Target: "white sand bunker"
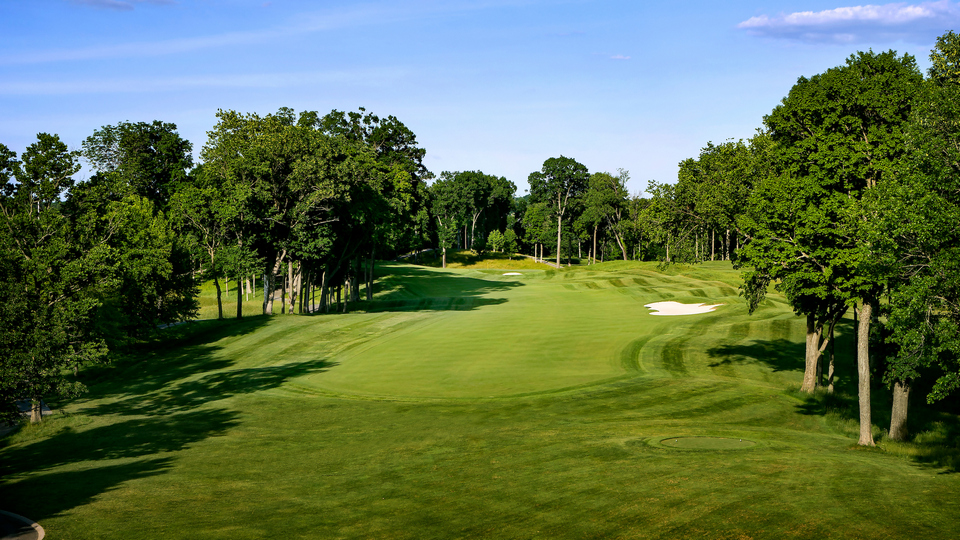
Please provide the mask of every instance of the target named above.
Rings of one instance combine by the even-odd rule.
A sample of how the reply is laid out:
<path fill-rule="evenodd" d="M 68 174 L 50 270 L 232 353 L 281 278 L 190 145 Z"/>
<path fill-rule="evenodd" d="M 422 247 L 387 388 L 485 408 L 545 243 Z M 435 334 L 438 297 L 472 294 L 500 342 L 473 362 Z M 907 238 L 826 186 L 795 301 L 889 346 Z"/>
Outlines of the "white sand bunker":
<path fill-rule="evenodd" d="M 523 273 L 515 272 L 506 272 L 508 273 L 504 273 L 501 275 L 508 276 L 521 276 L 522 274 Z"/>
<path fill-rule="evenodd" d="M 644 305 L 654 311 L 650 315 L 667 316 L 701 314 L 711 312 L 723 304 L 719 304 L 709 305 L 701 303 L 693 304 L 684 304 L 672 301 L 658 302 Z"/>

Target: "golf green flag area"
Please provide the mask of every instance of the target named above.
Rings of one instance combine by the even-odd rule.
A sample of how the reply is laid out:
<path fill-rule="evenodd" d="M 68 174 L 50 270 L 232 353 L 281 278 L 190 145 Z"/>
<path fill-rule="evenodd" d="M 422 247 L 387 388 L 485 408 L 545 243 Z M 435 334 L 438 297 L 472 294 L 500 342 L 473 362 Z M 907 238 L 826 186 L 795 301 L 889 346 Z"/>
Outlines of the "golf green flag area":
<path fill-rule="evenodd" d="M 26 425 L 0 438 L 0 508 L 39 522 L 49 538 L 101 540 L 315 538 L 428 539 L 451 538 L 956 538 L 960 529 L 960 478 L 956 448 L 957 416 L 917 406 L 908 443 L 884 439 L 890 393 L 876 380 L 874 429 L 878 447 L 857 447 L 855 334 L 850 315 L 836 326 L 835 391 L 801 394 L 806 324 L 773 288 L 751 316 L 739 291 L 741 274 L 727 262 L 679 265 L 619 261 L 557 269 L 444 269 L 394 262 L 377 262 L 373 298 L 351 304 L 350 313 L 264 316 L 196 321 L 169 327 L 138 353 L 80 373 L 88 393 L 56 404 L 41 424 Z"/>

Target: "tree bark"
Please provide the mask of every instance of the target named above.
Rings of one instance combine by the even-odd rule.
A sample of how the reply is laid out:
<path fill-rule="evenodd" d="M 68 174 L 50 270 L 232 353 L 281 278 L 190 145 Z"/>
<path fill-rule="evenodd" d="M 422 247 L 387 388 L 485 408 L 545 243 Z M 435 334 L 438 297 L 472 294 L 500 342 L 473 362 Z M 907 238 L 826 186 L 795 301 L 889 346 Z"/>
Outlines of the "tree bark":
<path fill-rule="evenodd" d="M 42 421 L 42 404 L 43 406 L 42 398 L 38 396 L 33 398 L 31 402 L 31 411 L 30 422 L 34 424 L 38 423 Z"/>
<path fill-rule="evenodd" d="M 268 308 L 272 308 L 272 306 L 269 306 L 268 294 L 268 290 L 269 284 L 268 274 L 266 272 L 262 275 L 263 289 L 263 293 L 262 310 L 263 314 L 269 314 Z"/>
<path fill-rule="evenodd" d="M 595 226 L 593 234 L 592 253 L 592 264 L 596 264 L 596 242 L 598 227 L 598 223 L 596 223 Z"/>
<path fill-rule="evenodd" d="M 447 267 L 446 256 L 446 247 L 442 247 L 442 268 L 446 268 Z"/>
<path fill-rule="evenodd" d="M 716 246 L 717 242 L 716 233 L 716 229 L 710 229 L 710 261 L 713 262 L 713 257 L 716 252 Z"/>
<path fill-rule="evenodd" d="M 816 371 L 820 353 L 819 349 L 820 335 L 822 328 L 817 329 L 815 314 L 807 314 L 806 342 L 805 355 L 805 365 L 804 376 L 800 392 L 813 393 L 817 387 Z"/>
<path fill-rule="evenodd" d="M 909 382 L 898 381 L 894 384 L 893 393 L 893 399 L 891 417 L 891 424 L 889 432 L 889 438 L 893 440 L 900 441 L 906 440 L 908 434 L 907 425 L 909 398 L 911 387 Z"/>
<path fill-rule="evenodd" d="M 834 328 L 831 326 L 830 333 L 830 356 L 827 380 L 827 391 L 832 394 L 834 390 L 835 349 Z"/>
<path fill-rule="evenodd" d="M 244 298 L 244 289 L 241 282 L 238 278 L 238 286 L 236 287 L 237 293 L 237 309 L 236 316 L 238 319 L 242 318 L 242 306 Z"/>
<path fill-rule="evenodd" d="M 218 319 L 224 319 L 223 312 L 222 297 L 222 293 L 218 278 L 214 278 L 214 283 L 217 295 Z"/>
<path fill-rule="evenodd" d="M 560 269 L 560 260 L 561 240 L 562 220 L 562 216 L 559 212 L 558 215 L 557 243 L 556 264 L 557 268 Z"/>
<path fill-rule="evenodd" d="M 858 384 L 860 428 L 860 435 L 858 444 L 864 446 L 876 446 L 872 434 L 871 406 L 870 401 L 869 343 L 869 331 L 872 315 L 872 303 L 865 301 L 860 309 L 858 319 L 857 353 L 858 375 Z"/>
<path fill-rule="evenodd" d="M 287 280 L 285 276 L 281 273 L 280 277 L 281 279 L 281 314 L 286 314 L 287 290 Z"/>

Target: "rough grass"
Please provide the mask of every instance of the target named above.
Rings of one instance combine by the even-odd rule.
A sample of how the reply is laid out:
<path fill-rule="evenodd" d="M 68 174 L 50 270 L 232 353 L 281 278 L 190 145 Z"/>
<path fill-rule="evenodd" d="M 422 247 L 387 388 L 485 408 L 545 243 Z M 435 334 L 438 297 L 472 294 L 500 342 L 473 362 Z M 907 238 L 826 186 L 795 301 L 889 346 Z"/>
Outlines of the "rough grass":
<path fill-rule="evenodd" d="M 51 538 L 460 538 L 954 538 L 960 527 L 956 416 L 919 410 L 914 441 L 858 450 L 852 404 L 852 355 L 841 354 L 837 395 L 799 395 L 804 324 L 774 295 L 751 317 L 736 294 L 737 273 L 721 262 L 661 271 L 654 265 L 618 262 L 571 269 L 526 272 L 514 278 L 492 270 L 444 270 L 396 264 L 380 267 L 376 300 L 347 315 L 252 317 L 239 321 L 203 321 L 169 329 L 160 343 L 114 366 L 83 372 L 91 392 L 42 424 L 0 439 L 0 508 L 39 520 Z M 642 304 L 662 299 L 727 304 L 709 315 L 652 317 Z M 669 437 L 745 438 L 757 444 L 748 448 L 671 448 L 659 443 Z M 841 324 L 838 351 L 852 350 L 851 325 Z"/>

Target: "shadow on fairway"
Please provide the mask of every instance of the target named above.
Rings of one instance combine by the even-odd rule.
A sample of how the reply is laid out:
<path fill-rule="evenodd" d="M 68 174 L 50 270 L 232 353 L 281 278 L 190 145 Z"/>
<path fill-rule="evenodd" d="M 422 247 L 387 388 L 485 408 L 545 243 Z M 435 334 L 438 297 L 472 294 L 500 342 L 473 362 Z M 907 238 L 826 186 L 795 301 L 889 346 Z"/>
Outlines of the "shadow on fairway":
<path fill-rule="evenodd" d="M 512 280 L 480 279 L 468 276 L 406 265 L 385 264 L 378 268 L 377 294 L 373 302 L 365 302 L 357 307 L 369 312 L 418 311 L 467 311 L 486 306 L 497 305 L 507 302 L 506 298 L 486 298 L 491 293 L 504 292 L 524 285 L 520 281 Z"/>
<path fill-rule="evenodd" d="M 804 354 L 805 344 L 783 339 L 776 339 L 767 341 L 753 341 L 747 344 L 729 345 L 723 345 L 707 349 L 707 355 L 717 360 L 707 365 L 710 367 L 718 367 L 738 363 L 761 363 L 770 367 L 774 372 L 787 371 L 804 371 Z"/>
<path fill-rule="evenodd" d="M 94 419 L 94 427 L 70 426 L 70 416 L 51 418 L 45 426 L 54 429 L 62 422 L 60 429 L 49 436 L 0 449 L 0 478 L 10 479 L 22 474 L 26 478 L 18 482 L 3 481 L 4 509 L 20 513 L 39 521 L 88 503 L 99 495 L 128 481 L 164 473 L 174 460 L 166 454 L 180 451 L 203 440 L 221 435 L 240 424 L 240 413 L 216 406 L 215 402 L 237 395 L 257 392 L 279 386 L 289 379 L 326 370 L 334 364 L 322 358 L 287 364 L 231 369 L 234 362 L 219 358 L 217 341 L 224 337 L 250 333 L 268 322 L 265 317 L 240 321 L 200 323 L 159 345 L 159 354 L 127 357 L 88 376 L 99 383 L 91 383 L 87 399 L 115 398 L 107 402 L 83 409 L 81 414 Z M 56 468 L 85 462 L 85 470 L 46 472 Z M 113 460 L 136 460 L 114 465 Z"/>
<path fill-rule="evenodd" d="M 224 338 L 251 334 L 266 325 L 270 319 L 267 315 L 237 319 L 202 321 L 194 321 L 160 331 L 153 340 L 133 347 L 110 364 L 85 368 L 79 375 L 79 380 L 89 388 L 89 392 L 80 398 L 84 400 L 110 397 L 116 395 L 139 396 L 167 387 L 171 382 L 183 379 L 196 373 L 228 368 L 235 362 L 223 358 L 214 359 L 212 354 L 219 349 L 212 344 Z"/>
<path fill-rule="evenodd" d="M 166 471 L 173 462 L 173 458 L 156 458 L 115 465 L 86 468 L 82 470 L 33 475 L 29 478 L 12 485 L 8 484 L 3 486 L 5 493 L 3 508 L 8 511 L 27 516 L 43 525 L 44 521 L 94 501 L 99 495 L 114 489 L 124 482 L 157 475 Z"/>

